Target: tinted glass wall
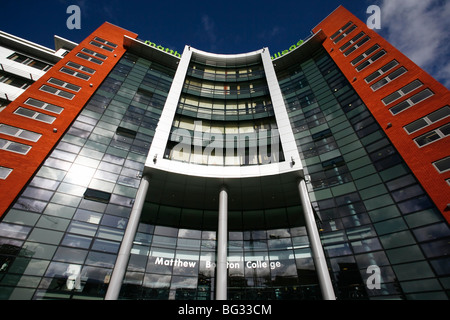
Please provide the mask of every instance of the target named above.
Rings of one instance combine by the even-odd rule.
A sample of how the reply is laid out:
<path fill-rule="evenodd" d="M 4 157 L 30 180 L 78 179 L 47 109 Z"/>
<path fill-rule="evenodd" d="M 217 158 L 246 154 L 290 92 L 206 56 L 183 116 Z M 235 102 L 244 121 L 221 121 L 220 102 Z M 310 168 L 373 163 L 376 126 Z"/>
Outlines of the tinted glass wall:
<path fill-rule="evenodd" d="M 216 239 L 218 215 L 217 211 L 181 208 L 146 203 L 135 240 L 120 297 L 121 299 L 202 300 L 215 300 Z M 228 257 L 228 300 L 253 299 L 270 300 L 293 299 L 321 299 L 321 295 L 300 206 L 278 209 L 229 212 Z"/>
<path fill-rule="evenodd" d="M 309 178 L 308 187 L 313 206 L 319 218 L 321 237 L 331 271 L 336 293 L 339 299 L 380 298 L 424 299 L 446 299 L 449 286 L 450 265 L 448 244 L 450 233 L 448 225 L 402 159 L 362 101 L 326 52 L 321 50 L 310 59 L 276 72 L 278 76 L 305 171 Z M 381 289 L 369 289 L 366 282 L 373 273 L 367 271 L 369 266 L 377 266 L 381 274 Z"/>
<path fill-rule="evenodd" d="M 175 71 L 128 53 L 118 63 L 96 92 L 10 210 L 4 215 L 0 224 L 0 299 L 38 299 L 103 298 L 105 293 L 131 209 L 151 142 Z"/>

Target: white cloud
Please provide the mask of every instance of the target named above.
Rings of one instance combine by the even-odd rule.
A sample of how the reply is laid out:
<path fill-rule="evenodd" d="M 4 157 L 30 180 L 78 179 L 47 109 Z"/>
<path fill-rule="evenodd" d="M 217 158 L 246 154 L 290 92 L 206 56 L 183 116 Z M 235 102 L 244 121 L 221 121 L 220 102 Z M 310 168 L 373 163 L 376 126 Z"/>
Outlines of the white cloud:
<path fill-rule="evenodd" d="M 204 37 L 206 37 L 209 42 L 210 46 L 210 49 L 213 50 L 216 46 L 217 38 L 217 34 L 216 34 L 214 21 L 206 14 L 202 16 L 202 20 L 201 20 L 204 34 L 203 32 Z"/>
<path fill-rule="evenodd" d="M 406 55 L 417 64 L 424 69 L 448 88 L 450 87 L 450 1 L 446 0 L 379 0 L 379 5 L 381 9 L 381 29 L 379 33 L 398 49 Z"/>

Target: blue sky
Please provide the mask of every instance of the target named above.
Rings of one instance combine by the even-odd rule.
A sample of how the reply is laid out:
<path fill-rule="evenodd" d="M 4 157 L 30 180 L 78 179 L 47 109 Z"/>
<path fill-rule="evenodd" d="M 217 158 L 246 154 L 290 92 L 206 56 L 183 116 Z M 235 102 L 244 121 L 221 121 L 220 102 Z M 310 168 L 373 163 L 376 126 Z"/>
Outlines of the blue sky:
<path fill-rule="evenodd" d="M 2 19 L 0 19 L 0 30 L 5 31 L 53 49 L 53 34 L 78 43 L 86 37 L 105 21 L 115 24 L 138 34 L 140 39 L 151 41 L 181 52 L 186 44 L 201 50 L 218 53 L 243 53 L 266 47 L 272 52 L 284 50 L 299 40 L 310 36 L 311 29 L 341 4 L 365 22 L 369 16 L 366 12 L 368 6 L 372 4 L 379 5 L 382 11 L 382 28 L 379 33 L 400 49 L 422 67 L 450 88 L 450 63 L 441 64 L 435 61 L 450 60 L 449 35 L 450 0 L 314 0 L 310 1 L 294 0 L 249 1 L 243 0 L 214 1 L 130 0 L 48 0 L 44 1 L 18 0 L 1 0 Z M 81 30 L 69 30 L 65 24 L 70 15 L 65 12 L 69 5 L 78 5 L 81 10 Z M 414 37 L 419 33 L 431 43 L 418 42 Z M 432 35 L 428 30 L 433 22 L 439 26 L 433 26 Z"/>

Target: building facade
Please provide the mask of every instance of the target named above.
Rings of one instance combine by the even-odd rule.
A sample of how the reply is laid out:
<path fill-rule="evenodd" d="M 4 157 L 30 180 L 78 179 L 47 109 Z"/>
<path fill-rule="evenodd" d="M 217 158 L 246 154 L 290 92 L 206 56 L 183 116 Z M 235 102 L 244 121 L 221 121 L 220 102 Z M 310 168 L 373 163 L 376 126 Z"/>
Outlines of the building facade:
<path fill-rule="evenodd" d="M 0 299 L 111 299 L 194 300 L 447 299 L 450 285 L 449 252 L 450 155 L 448 137 L 450 92 L 343 7 L 339 7 L 313 29 L 312 36 L 280 53 L 271 54 L 268 48 L 233 56 L 210 53 L 186 46 L 182 54 L 141 39 L 135 34 L 106 22 L 78 45 L 67 45 L 63 56 L 0 112 L 0 214 Z"/>
<path fill-rule="evenodd" d="M 37 80 L 57 62 L 69 51 L 77 45 L 55 35 L 55 50 L 50 49 L 28 41 L 5 32 L 0 31 L 0 108 L 2 109 L 8 104 L 19 96 L 33 83 Z"/>

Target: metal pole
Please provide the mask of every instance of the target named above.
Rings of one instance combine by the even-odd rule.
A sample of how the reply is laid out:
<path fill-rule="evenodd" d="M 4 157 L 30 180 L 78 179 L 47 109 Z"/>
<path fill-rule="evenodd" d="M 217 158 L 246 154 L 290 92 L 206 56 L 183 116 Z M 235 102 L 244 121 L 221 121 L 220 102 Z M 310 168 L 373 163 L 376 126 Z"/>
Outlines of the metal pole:
<path fill-rule="evenodd" d="M 311 246 L 315 265 L 323 298 L 326 300 L 335 300 L 336 298 L 327 265 L 324 253 L 313 212 L 309 198 L 305 181 L 301 179 L 298 186 L 304 214 L 308 236 Z"/>
<path fill-rule="evenodd" d="M 227 244 L 228 224 L 227 226 L 228 218 L 228 194 L 226 188 L 222 187 L 220 191 L 219 198 L 219 207 L 218 226 L 217 245 L 218 249 L 217 252 L 216 285 L 216 300 L 227 300 Z"/>
<path fill-rule="evenodd" d="M 107 292 L 104 300 L 118 300 L 119 295 L 129 259 L 133 243 L 139 223 L 149 186 L 149 176 L 143 176 L 141 180 L 140 184 L 125 232 L 111 277 Z"/>

